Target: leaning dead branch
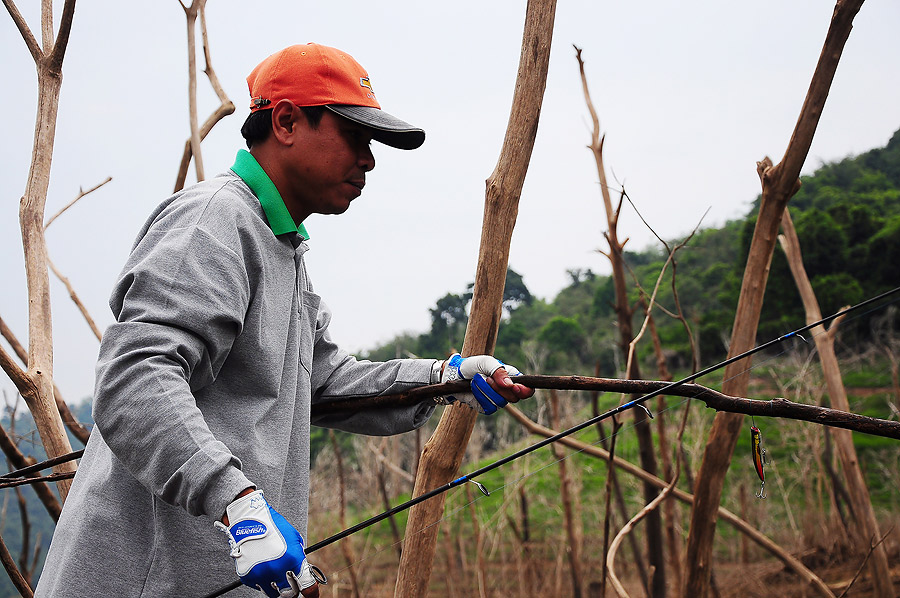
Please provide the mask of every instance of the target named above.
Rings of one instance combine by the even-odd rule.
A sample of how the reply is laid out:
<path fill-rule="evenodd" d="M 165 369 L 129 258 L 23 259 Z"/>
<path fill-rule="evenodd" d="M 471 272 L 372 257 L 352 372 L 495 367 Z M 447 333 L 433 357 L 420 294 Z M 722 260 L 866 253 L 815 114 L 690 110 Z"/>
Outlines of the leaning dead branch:
<path fill-rule="evenodd" d="M 784 563 L 786 567 L 799 575 L 805 580 L 824 598 L 836 598 L 825 582 L 805 566 L 801 561 L 746 522 L 720 505 L 717 510 L 718 518 L 727 523 Z M 660 489 L 667 487 L 667 482 L 646 472 L 641 467 L 617 457 L 613 457 L 612 462 L 618 468 Z M 547 428 L 531 420 L 515 407 L 511 405 L 506 407 L 506 412 L 516 419 L 531 433 L 545 437 L 555 436 L 558 431 Z M 563 437 L 559 442 L 579 452 L 605 460 L 611 459 L 609 452 L 597 446 L 585 443 L 569 437 Z M 692 506 L 695 496 L 676 487 L 671 490 L 671 497 Z"/>
<path fill-rule="evenodd" d="M 857 551 L 860 555 L 870 549 L 871 539 L 881 535 L 864 475 L 861 468 L 851 432 L 843 430 L 835 430 L 833 436 L 846 481 L 856 524 L 850 529 Z M 782 219 L 782 234 L 779 238 L 804 306 L 807 323 L 811 324 L 820 320 L 822 316 L 818 301 L 803 264 L 800 242 L 788 210 L 785 209 Z M 827 330 L 822 327 L 814 327 L 811 331 L 819 357 L 831 405 L 840 410 L 849 411 L 849 403 L 834 345 L 838 329 L 838 322 L 834 322 Z M 871 555 L 869 574 L 876 589 L 875 595 L 881 598 L 892 598 L 894 594 L 887 551 L 881 544 Z"/>
<path fill-rule="evenodd" d="M 760 400 L 730 396 L 707 387 L 695 384 L 673 385 L 669 382 L 641 380 L 624 380 L 575 376 L 520 375 L 516 377 L 516 381 L 529 387 L 562 390 L 596 390 L 619 393 L 646 394 L 666 389 L 666 394 L 691 398 L 704 402 L 708 408 L 721 412 L 767 417 L 794 419 L 834 427 L 900 440 L 900 421 L 884 420 L 830 408 L 796 403 L 783 398 Z M 453 382 L 425 386 L 394 394 L 321 403 L 313 406 L 312 413 L 313 417 L 343 412 L 350 412 L 362 409 L 413 405 L 438 396 L 468 391 L 469 381 L 462 380 Z"/>
<path fill-rule="evenodd" d="M 33 598 L 34 592 L 26 580 L 17 566 L 5 543 L 0 536 L 0 559 L 11 580 L 23 598 Z"/>

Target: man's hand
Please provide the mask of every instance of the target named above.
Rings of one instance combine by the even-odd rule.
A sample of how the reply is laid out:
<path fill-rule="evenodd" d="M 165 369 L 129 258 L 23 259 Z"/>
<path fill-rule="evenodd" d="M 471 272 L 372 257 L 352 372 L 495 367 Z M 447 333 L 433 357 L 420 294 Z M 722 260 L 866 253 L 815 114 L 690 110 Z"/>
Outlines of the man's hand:
<path fill-rule="evenodd" d="M 521 374 L 515 367 L 503 363 L 491 356 L 481 355 L 463 358 L 458 354 L 454 354 L 444 364 L 440 382 L 447 382 L 459 379 L 471 380 L 472 394 L 462 394 L 458 396 L 437 397 L 436 401 L 443 404 L 450 404 L 460 402 L 484 414 L 492 414 L 499 408 L 505 407 L 508 402 L 515 402 L 533 395 L 535 390 L 513 382 L 510 377 Z"/>
<path fill-rule="evenodd" d="M 256 490 L 238 498 L 227 507 L 224 523 L 216 522 L 216 527 L 227 534 L 237 573 L 243 584 L 261 591 L 271 598 L 293 598 L 300 595 L 309 598 L 318 598 L 319 592 L 317 578 L 304 553 L 304 541 L 300 533 L 266 502 L 261 490 Z"/>

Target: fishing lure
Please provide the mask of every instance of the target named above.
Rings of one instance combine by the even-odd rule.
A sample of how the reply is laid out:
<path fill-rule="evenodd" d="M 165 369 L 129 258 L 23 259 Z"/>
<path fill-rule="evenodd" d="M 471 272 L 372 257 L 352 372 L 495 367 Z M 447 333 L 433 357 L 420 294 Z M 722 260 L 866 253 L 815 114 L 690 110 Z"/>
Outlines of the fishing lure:
<path fill-rule="evenodd" d="M 761 481 L 760 491 L 756 494 L 756 498 L 765 499 L 767 495 L 765 491 L 765 477 L 764 466 L 767 462 L 766 457 L 766 451 L 761 445 L 761 431 L 753 424 L 750 429 L 751 433 L 751 447 L 753 463 L 756 471 Z"/>

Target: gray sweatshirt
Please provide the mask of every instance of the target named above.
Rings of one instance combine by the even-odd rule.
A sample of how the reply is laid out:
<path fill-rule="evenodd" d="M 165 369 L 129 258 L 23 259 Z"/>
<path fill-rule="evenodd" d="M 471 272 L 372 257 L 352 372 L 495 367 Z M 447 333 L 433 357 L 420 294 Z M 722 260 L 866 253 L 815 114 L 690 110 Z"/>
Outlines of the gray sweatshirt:
<path fill-rule="evenodd" d="M 261 184 L 259 165 L 244 151 L 232 171 L 176 194 L 160 206 L 143 227 L 109 301 L 117 321 L 104 333 L 98 361 L 94 405 L 95 426 L 59 521 L 35 595 L 40 597 L 128 596 L 132 597 L 201 596 L 237 580 L 224 535 L 212 527 L 238 493 L 251 485 L 262 489 L 268 501 L 312 543 L 306 534 L 309 484 L 311 404 L 390 392 L 429 383 L 435 360 L 358 361 L 335 345 L 328 334 L 330 311 L 312 289 L 304 266 L 305 229 L 278 232 L 271 188 Z M 433 403 L 411 408 L 363 411 L 344 417 L 334 416 L 311 423 L 371 435 L 397 434 L 422 425 L 433 412 Z M 227 596 L 261 596 L 259 592 L 243 587 Z"/>

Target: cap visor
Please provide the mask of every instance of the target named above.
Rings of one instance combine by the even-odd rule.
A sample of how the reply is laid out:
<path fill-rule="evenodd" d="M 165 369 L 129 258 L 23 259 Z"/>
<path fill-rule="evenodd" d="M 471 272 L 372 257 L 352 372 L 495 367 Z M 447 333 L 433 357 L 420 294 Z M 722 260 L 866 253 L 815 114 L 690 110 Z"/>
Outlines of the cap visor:
<path fill-rule="evenodd" d="M 325 105 L 327 109 L 349 120 L 373 129 L 373 139 L 395 148 L 409 150 L 419 148 L 425 141 L 425 131 L 416 127 L 379 109 L 366 106 L 340 105 Z"/>

